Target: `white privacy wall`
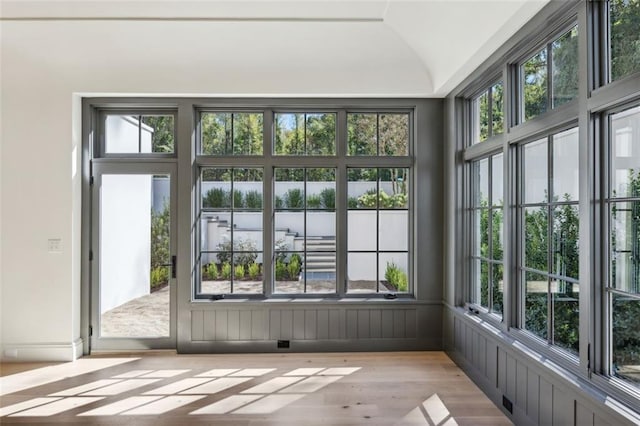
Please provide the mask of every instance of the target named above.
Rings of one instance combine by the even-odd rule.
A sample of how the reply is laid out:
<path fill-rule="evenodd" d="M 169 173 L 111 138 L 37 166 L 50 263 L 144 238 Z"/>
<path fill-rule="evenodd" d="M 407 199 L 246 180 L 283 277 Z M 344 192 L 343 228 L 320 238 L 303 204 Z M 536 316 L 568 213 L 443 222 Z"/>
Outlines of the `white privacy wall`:
<path fill-rule="evenodd" d="M 1 43 L 2 160 L 1 165 L 1 328 L 2 357 L 18 359 L 71 359 L 79 355 L 80 346 L 81 112 L 81 95 L 134 95 L 175 94 L 259 96 L 277 95 L 302 96 L 415 96 L 431 85 L 421 62 L 393 31 L 380 22 L 341 23 L 321 22 L 254 22 L 250 24 L 238 22 L 102 21 L 3 21 L 0 31 Z M 48 253 L 47 239 L 61 239 L 61 252 Z M 293 39 L 304 39 L 306 49 L 294 49 Z M 367 58 L 376 58 L 375 65 Z"/>

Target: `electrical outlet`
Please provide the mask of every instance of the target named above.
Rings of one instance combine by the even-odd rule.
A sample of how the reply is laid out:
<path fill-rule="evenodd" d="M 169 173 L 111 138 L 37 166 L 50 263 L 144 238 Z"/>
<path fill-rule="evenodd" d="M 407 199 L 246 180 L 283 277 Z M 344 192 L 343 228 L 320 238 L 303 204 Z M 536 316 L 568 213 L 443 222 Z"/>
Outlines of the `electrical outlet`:
<path fill-rule="evenodd" d="M 49 253 L 61 253 L 62 251 L 62 240 L 59 238 L 49 238 L 47 244 L 47 248 Z"/>

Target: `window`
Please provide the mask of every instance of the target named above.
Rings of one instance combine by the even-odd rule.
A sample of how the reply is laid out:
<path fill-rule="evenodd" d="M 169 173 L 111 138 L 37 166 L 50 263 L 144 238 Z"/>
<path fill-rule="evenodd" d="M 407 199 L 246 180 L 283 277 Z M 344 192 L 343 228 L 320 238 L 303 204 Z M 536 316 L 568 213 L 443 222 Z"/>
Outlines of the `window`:
<path fill-rule="evenodd" d="M 262 155 L 263 151 L 263 117 L 261 113 L 203 113 L 201 116 L 201 154 L 206 155 Z"/>
<path fill-rule="evenodd" d="M 472 302 L 486 309 L 487 311 L 501 316 L 503 312 L 503 201 L 503 154 L 497 154 L 490 157 L 471 162 L 471 175 L 473 186 L 471 215 L 473 222 L 471 261 L 472 289 Z"/>
<path fill-rule="evenodd" d="M 235 294 L 239 293 L 262 294 L 263 285 L 262 266 L 263 262 L 262 237 L 263 210 L 262 199 L 262 189 L 263 173 L 262 169 L 220 168 L 206 167 L 201 170 L 201 192 L 202 196 L 200 213 L 201 233 L 201 242 L 199 263 L 201 275 L 199 293 L 208 294 Z"/>
<path fill-rule="evenodd" d="M 524 61 L 520 68 L 521 80 L 522 120 L 526 121 L 572 100 L 578 96 L 578 29 L 577 25 Z"/>
<path fill-rule="evenodd" d="M 640 365 L 640 183 L 640 105 L 609 115 L 609 182 L 606 200 L 608 215 L 609 236 L 608 241 L 608 282 L 607 291 L 610 314 L 610 349 L 611 373 L 640 387 L 640 379 L 637 372 Z"/>
<path fill-rule="evenodd" d="M 196 297 L 204 298 L 224 295 L 250 297 L 319 294 L 330 295 L 352 293 L 410 293 L 411 244 L 410 193 L 412 159 L 409 155 L 411 137 L 410 114 L 406 111 L 356 111 L 336 110 L 315 112 L 243 111 L 201 111 L 199 117 L 199 145 L 196 163 L 200 195 L 198 222 Z M 341 242 L 347 249 L 346 262 L 338 262 L 338 252 Z M 273 123 L 272 131 L 263 127 L 265 122 Z M 339 225 L 348 231 L 338 235 Z M 272 135 L 269 140 L 263 140 L 264 133 Z"/>
<path fill-rule="evenodd" d="M 578 232 L 579 227 L 578 204 L 578 128 L 573 128 L 523 145 L 520 150 L 522 167 L 518 208 L 521 226 L 520 231 L 522 253 L 520 259 L 520 274 L 524 299 L 524 319 L 523 328 L 548 342 L 577 353 L 579 325 L 578 312 L 579 279 L 578 272 L 579 249 Z"/>
<path fill-rule="evenodd" d="M 504 132 L 503 94 L 503 84 L 500 80 L 472 100 L 473 128 L 472 142 L 475 143 L 481 142 L 493 136 Z"/>
<path fill-rule="evenodd" d="M 609 63 L 610 73 L 609 77 L 610 81 L 614 81 L 633 73 L 640 71 L 640 33 L 638 30 L 640 23 L 640 2 L 632 0 L 611 0 L 606 4 L 608 5 L 609 45 Z"/>
<path fill-rule="evenodd" d="M 408 270 L 409 272 L 409 194 L 408 185 L 410 181 L 408 168 L 348 168 L 348 293 L 377 292 L 407 293 L 409 289 Z"/>
<path fill-rule="evenodd" d="M 274 293 L 336 293 L 336 221 L 335 192 L 336 170 L 332 168 L 275 168 L 275 219 L 274 223 L 275 283 Z"/>
<path fill-rule="evenodd" d="M 174 152 L 175 131 L 174 126 L 174 115 L 165 113 L 121 114 L 106 113 L 104 117 L 104 144 L 102 148 L 104 154 L 170 154 Z"/>

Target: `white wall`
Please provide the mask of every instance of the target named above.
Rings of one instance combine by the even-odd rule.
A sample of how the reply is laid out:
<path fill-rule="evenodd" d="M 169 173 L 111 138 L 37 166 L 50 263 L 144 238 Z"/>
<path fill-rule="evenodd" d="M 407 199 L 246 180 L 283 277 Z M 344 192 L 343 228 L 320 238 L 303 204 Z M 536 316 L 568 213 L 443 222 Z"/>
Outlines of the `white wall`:
<path fill-rule="evenodd" d="M 88 21 L 37 21 L 3 21 L 0 29 L 2 72 L 0 79 L 2 108 L 1 211 L 1 292 L 2 354 L 21 359 L 35 358 L 68 360 L 78 356 L 80 329 L 80 254 L 81 201 L 81 174 L 79 169 L 81 149 L 80 95 L 174 94 L 260 96 L 414 96 L 431 83 L 419 59 L 393 31 L 381 22 L 288 22 Z M 61 238 L 62 253 L 47 253 L 48 238 Z M 305 40 L 306 50 L 294 49 L 296 41 Z M 376 57 L 375 65 L 367 60 Z"/>

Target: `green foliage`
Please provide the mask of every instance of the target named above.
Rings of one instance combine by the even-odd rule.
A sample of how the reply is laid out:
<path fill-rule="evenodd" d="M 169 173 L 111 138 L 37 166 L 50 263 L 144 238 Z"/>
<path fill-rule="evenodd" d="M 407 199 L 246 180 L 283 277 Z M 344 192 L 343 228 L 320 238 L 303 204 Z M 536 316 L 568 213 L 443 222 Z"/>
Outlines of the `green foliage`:
<path fill-rule="evenodd" d="M 350 209 L 354 209 L 358 208 L 358 198 L 356 197 L 349 197 L 348 200 L 348 208 Z"/>
<path fill-rule="evenodd" d="M 348 152 L 349 155 L 377 155 L 377 114 L 369 114 L 349 113 L 347 116 Z"/>
<path fill-rule="evenodd" d="M 220 276 L 221 278 L 225 280 L 229 280 L 231 277 L 232 267 L 230 263 L 228 262 L 224 262 L 221 267 Z"/>
<path fill-rule="evenodd" d="M 634 381 L 640 384 L 640 379 L 637 375 L 627 374 L 624 370 L 624 366 L 635 366 L 640 365 L 640 301 L 627 297 L 615 295 L 613 299 L 612 310 L 612 361 L 614 369 L 617 374 Z"/>
<path fill-rule="evenodd" d="M 314 209 L 318 209 L 321 207 L 322 201 L 320 195 L 314 194 L 312 194 L 307 196 L 307 208 Z"/>
<path fill-rule="evenodd" d="M 374 189 L 369 191 L 357 198 L 357 206 L 361 208 L 376 208 L 377 205 L 380 209 L 399 208 L 407 208 L 407 195 L 403 193 L 397 193 L 391 196 L 390 196 L 382 189 L 378 192 Z"/>
<path fill-rule="evenodd" d="M 253 240 L 242 240 L 235 238 L 233 246 L 234 262 L 235 264 L 248 265 L 257 259 L 256 245 Z M 217 245 L 216 249 L 218 252 L 216 256 L 220 264 L 221 263 L 231 263 L 232 248 L 232 244 L 230 240 L 225 240 Z"/>
<path fill-rule="evenodd" d="M 233 207 L 237 209 L 240 208 L 244 207 L 244 196 L 242 192 L 238 190 L 234 190 L 233 193 Z"/>
<path fill-rule="evenodd" d="M 320 196 L 322 200 L 322 204 L 324 208 L 332 210 L 335 209 L 335 189 L 333 188 L 326 188 L 321 191 Z"/>
<path fill-rule="evenodd" d="M 164 116 L 141 116 L 141 122 L 153 129 L 152 136 L 152 153 L 174 153 L 174 117 L 170 115 L 166 115 Z"/>
<path fill-rule="evenodd" d="M 287 208 L 294 209 L 302 209 L 304 206 L 304 199 L 302 190 L 298 188 L 288 189 L 285 199 Z"/>
<path fill-rule="evenodd" d="M 203 154 L 208 155 L 227 155 L 231 154 L 242 155 L 261 155 L 263 151 L 263 118 L 262 114 L 254 113 L 203 113 L 200 120 L 201 134 L 201 149 Z"/>
<path fill-rule="evenodd" d="M 150 267 L 151 280 L 150 285 L 151 289 L 164 285 L 168 283 L 169 275 L 168 268 L 162 265 L 169 263 L 170 253 L 170 240 L 169 236 L 170 226 L 170 213 L 168 204 L 166 202 L 161 212 L 157 212 L 151 208 L 151 231 L 150 258 L 151 262 Z"/>
<path fill-rule="evenodd" d="M 387 262 L 386 266 L 385 275 L 385 279 L 387 283 L 393 286 L 399 292 L 408 292 L 408 279 L 406 273 L 399 268 L 394 262 Z"/>
<path fill-rule="evenodd" d="M 150 278 L 150 288 L 152 292 L 164 286 L 168 283 L 169 278 L 169 274 L 168 267 L 164 267 L 160 266 L 161 267 L 152 268 Z"/>
<path fill-rule="evenodd" d="M 252 209 L 262 209 L 262 196 L 260 192 L 256 190 L 251 190 L 246 192 L 245 197 L 245 203 L 247 208 Z"/>
<path fill-rule="evenodd" d="M 209 264 L 203 266 L 202 269 L 202 280 L 214 280 L 218 278 L 218 270 L 217 265 L 213 263 L 209 263 Z"/>
<path fill-rule="evenodd" d="M 301 265 L 301 259 L 298 254 L 293 254 L 291 258 L 287 267 L 288 274 L 290 279 L 295 280 L 298 278 L 301 268 L 300 263 Z"/>
<path fill-rule="evenodd" d="M 236 279 L 243 279 L 245 275 L 245 269 L 243 265 L 239 264 L 240 265 L 236 265 L 234 269 L 234 274 Z"/>
<path fill-rule="evenodd" d="M 212 188 L 207 192 L 203 198 L 203 208 L 226 208 L 230 207 L 230 193 L 221 188 Z"/>
<path fill-rule="evenodd" d="M 408 114 L 379 114 L 379 155 L 399 156 L 408 155 L 409 129 Z"/>
<path fill-rule="evenodd" d="M 254 262 L 248 265 L 248 271 L 249 277 L 253 280 L 257 280 L 260 275 L 261 271 L 260 264 Z"/>
<path fill-rule="evenodd" d="M 552 44 L 552 66 L 553 74 L 552 78 L 553 88 L 553 106 L 554 108 L 576 98 L 578 94 L 578 29 L 575 27 L 566 33 Z"/>
<path fill-rule="evenodd" d="M 547 72 L 547 51 L 544 49 L 524 63 L 524 115 L 526 120 L 534 117 L 546 112 L 548 107 L 547 102 L 548 79 Z"/>
<path fill-rule="evenodd" d="M 279 259 L 276 259 L 275 273 L 276 279 L 276 280 L 281 281 L 285 279 L 287 275 L 287 267 L 283 260 Z"/>
<path fill-rule="evenodd" d="M 632 73 L 640 71 L 640 30 L 640 0 L 611 0 L 609 3 L 610 7 L 611 61 L 611 80 L 616 80 Z"/>
<path fill-rule="evenodd" d="M 276 209 L 280 209 L 284 208 L 284 204 L 283 200 L 280 196 L 276 196 L 275 199 L 275 207 Z"/>

